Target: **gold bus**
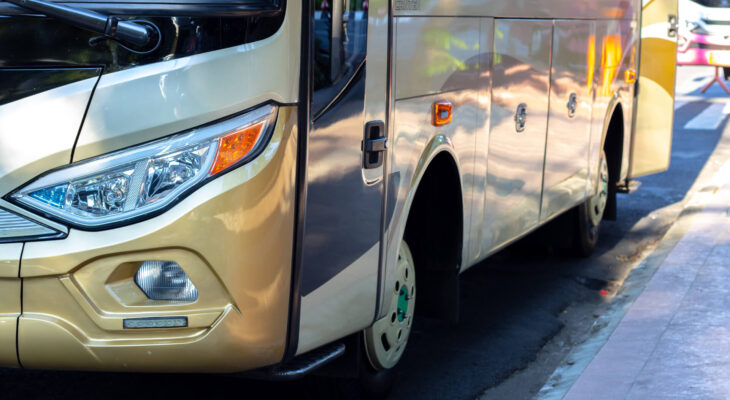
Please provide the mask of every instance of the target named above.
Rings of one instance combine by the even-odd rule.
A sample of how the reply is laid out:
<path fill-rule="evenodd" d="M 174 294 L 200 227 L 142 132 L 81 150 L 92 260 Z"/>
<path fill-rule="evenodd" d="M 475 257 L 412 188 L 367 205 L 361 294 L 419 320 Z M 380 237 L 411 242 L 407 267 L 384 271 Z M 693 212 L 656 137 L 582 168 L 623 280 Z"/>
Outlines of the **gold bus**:
<path fill-rule="evenodd" d="M 558 219 L 566 229 L 556 231 L 580 254 L 588 255 L 596 244 L 602 218 L 616 218 L 616 194 L 634 189 L 632 178 L 667 169 L 671 144 L 677 4 L 671 0 L 304 0 L 6 0 L 0 3 L 0 266 L 0 365 L 29 368 L 122 371 L 251 372 L 271 378 L 294 378 L 333 362 L 339 372 L 358 376 L 378 392 L 405 350 L 414 317 L 457 318 L 459 273 L 538 228 Z"/>

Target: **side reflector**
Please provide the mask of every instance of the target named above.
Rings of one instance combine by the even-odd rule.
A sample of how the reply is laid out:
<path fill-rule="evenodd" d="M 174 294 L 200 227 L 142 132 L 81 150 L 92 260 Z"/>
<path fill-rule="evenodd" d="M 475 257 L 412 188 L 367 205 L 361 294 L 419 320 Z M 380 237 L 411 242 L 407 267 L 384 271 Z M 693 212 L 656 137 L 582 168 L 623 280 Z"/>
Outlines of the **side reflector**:
<path fill-rule="evenodd" d="M 265 120 L 256 124 L 241 129 L 224 136 L 220 138 L 216 157 L 213 165 L 211 168 L 211 175 L 214 175 L 226 169 L 246 156 L 254 147 L 265 125 Z"/>
<path fill-rule="evenodd" d="M 150 318 L 124 319 L 123 324 L 124 329 L 133 329 L 156 328 L 171 328 L 188 327 L 188 322 L 187 317 L 154 317 Z"/>
<path fill-rule="evenodd" d="M 448 124 L 452 121 L 453 106 L 451 102 L 445 101 L 438 101 L 433 103 L 432 112 L 432 124 L 435 126 L 440 126 Z"/>
<path fill-rule="evenodd" d="M 636 72 L 633 70 L 626 70 L 625 73 L 625 82 L 628 84 L 634 83 L 636 81 L 637 75 L 636 77 Z"/>

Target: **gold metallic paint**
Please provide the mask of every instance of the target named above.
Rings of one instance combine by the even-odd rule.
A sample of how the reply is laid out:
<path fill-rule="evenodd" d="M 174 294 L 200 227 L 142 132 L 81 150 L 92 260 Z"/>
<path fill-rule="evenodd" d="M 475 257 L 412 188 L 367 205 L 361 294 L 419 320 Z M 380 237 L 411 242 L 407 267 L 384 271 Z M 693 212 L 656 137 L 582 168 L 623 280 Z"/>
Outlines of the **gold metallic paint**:
<path fill-rule="evenodd" d="M 0 243 L 0 278 L 17 278 L 19 270 L 19 261 L 23 247 L 23 243 Z"/>
<path fill-rule="evenodd" d="M 70 231 L 67 239 L 26 244 L 21 274 L 24 278 L 24 309 L 19 324 L 19 353 L 23 365 L 32 368 L 89 369 L 147 371 L 234 372 L 280 362 L 284 350 L 289 301 L 294 213 L 294 193 L 296 150 L 296 107 L 281 107 L 274 133 L 268 146 L 258 158 L 207 184 L 167 212 L 149 220 L 128 226 L 99 232 Z M 146 301 L 131 281 L 136 265 L 147 259 L 174 260 L 183 267 L 200 291 L 198 301 L 186 304 Z M 189 328 L 123 330 L 122 319 L 156 316 L 188 316 Z"/>
<path fill-rule="evenodd" d="M 18 367 L 16 348 L 16 323 L 20 314 L 21 306 L 20 302 L 21 282 L 19 278 L 0 278 L 0 365 L 14 367 Z"/>
<path fill-rule="evenodd" d="M 18 277 L 19 262 L 23 246 L 23 243 L 5 243 L 0 245 L 0 365 L 9 366 L 18 366 L 15 342 L 16 342 L 16 322 L 21 310 L 20 298 L 21 288 L 21 281 Z"/>

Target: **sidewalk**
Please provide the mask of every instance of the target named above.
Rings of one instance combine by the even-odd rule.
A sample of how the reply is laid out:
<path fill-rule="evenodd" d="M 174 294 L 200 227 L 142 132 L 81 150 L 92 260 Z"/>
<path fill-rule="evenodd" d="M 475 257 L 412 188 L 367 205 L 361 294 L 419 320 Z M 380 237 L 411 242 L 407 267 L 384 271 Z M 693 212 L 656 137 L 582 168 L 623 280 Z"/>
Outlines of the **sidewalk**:
<path fill-rule="evenodd" d="M 566 399 L 730 399 L 730 214 L 730 160 L 716 173 L 708 189 L 695 193 L 689 204 L 695 207 L 686 233 L 664 260 L 642 293 L 631 306 L 608 340 L 567 393 Z"/>

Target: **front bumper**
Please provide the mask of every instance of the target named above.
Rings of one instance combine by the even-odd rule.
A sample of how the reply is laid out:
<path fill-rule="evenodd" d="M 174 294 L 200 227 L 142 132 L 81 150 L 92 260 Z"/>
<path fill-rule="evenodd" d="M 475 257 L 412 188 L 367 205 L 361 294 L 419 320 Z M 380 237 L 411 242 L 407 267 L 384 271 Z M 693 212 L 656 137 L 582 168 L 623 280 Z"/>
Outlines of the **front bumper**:
<path fill-rule="evenodd" d="M 100 232 L 70 231 L 65 239 L 25 243 L 19 278 L 0 278 L 0 304 L 22 303 L 22 314 L 0 313 L 0 363 L 31 368 L 88 370 L 185 372 L 237 372 L 281 362 L 285 349 L 291 284 L 291 245 L 293 236 L 296 147 L 296 108 L 281 106 L 274 133 L 268 146 L 257 159 L 205 185 L 164 214 L 133 225 Z M 198 289 L 198 301 L 185 304 L 148 300 L 133 281 L 135 271 L 144 260 L 174 261 L 181 265 Z M 124 318 L 184 316 L 188 318 L 189 327 L 161 329 L 123 329 Z M 17 357 L 15 344 L 17 327 Z"/>

